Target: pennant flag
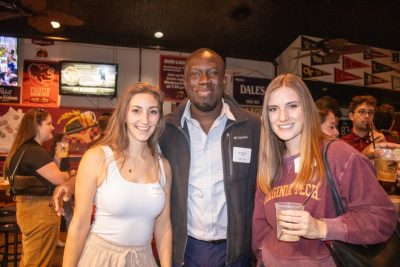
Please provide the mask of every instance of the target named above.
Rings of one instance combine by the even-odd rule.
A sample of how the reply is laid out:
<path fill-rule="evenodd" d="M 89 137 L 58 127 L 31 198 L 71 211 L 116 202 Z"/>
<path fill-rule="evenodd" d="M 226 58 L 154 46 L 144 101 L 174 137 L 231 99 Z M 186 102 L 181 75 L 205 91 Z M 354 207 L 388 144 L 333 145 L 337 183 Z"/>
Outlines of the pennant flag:
<path fill-rule="evenodd" d="M 391 54 L 391 63 L 394 64 L 400 63 L 400 52 L 396 51 L 392 51 Z"/>
<path fill-rule="evenodd" d="M 362 77 L 358 76 L 348 72 L 346 72 L 340 69 L 336 68 L 334 68 L 334 77 L 335 83 L 337 83 L 342 82 L 355 80 L 362 79 Z"/>
<path fill-rule="evenodd" d="M 391 67 L 391 66 L 386 65 L 372 60 L 372 73 L 378 73 L 392 71 L 397 69 Z"/>
<path fill-rule="evenodd" d="M 400 90 L 400 77 L 394 76 L 393 75 L 391 76 L 392 80 L 392 89 L 395 90 Z"/>
<path fill-rule="evenodd" d="M 342 59 L 343 70 L 350 69 L 355 69 L 369 67 L 369 65 L 365 64 L 364 63 L 351 58 L 346 56 L 343 56 Z"/>
<path fill-rule="evenodd" d="M 310 66 L 308 66 L 304 64 L 302 64 L 302 78 L 309 78 L 323 76 L 327 75 L 331 75 L 331 73 L 326 72 L 322 70 L 317 69 Z"/>
<path fill-rule="evenodd" d="M 313 50 L 318 49 L 318 42 L 303 36 L 301 36 L 301 50 Z"/>
<path fill-rule="evenodd" d="M 325 55 L 321 55 L 317 53 L 312 53 L 311 56 L 311 65 L 316 65 L 331 64 L 338 63 L 338 58 L 339 60 L 340 54 L 338 53 L 329 53 Z"/>
<path fill-rule="evenodd" d="M 366 60 L 378 58 L 388 57 L 388 55 L 374 49 L 370 48 L 371 49 L 364 50 L 364 60 Z"/>
<path fill-rule="evenodd" d="M 364 72 L 364 86 L 368 86 L 370 85 L 384 83 L 389 82 L 386 80 L 371 74 Z"/>

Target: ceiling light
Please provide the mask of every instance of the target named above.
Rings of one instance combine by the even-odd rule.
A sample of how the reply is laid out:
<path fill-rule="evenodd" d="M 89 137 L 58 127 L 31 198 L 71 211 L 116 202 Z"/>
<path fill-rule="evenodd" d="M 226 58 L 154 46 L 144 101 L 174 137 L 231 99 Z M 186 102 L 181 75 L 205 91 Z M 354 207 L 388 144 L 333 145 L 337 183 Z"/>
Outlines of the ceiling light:
<path fill-rule="evenodd" d="M 161 32 L 157 32 L 153 35 L 157 38 L 162 38 L 164 34 Z"/>
<path fill-rule="evenodd" d="M 60 23 L 56 21 L 52 21 L 50 22 L 53 28 L 56 29 L 60 28 Z"/>
<path fill-rule="evenodd" d="M 70 41 L 70 39 L 68 38 L 63 37 L 51 36 L 46 36 L 47 39 L 59 41 Z"/>

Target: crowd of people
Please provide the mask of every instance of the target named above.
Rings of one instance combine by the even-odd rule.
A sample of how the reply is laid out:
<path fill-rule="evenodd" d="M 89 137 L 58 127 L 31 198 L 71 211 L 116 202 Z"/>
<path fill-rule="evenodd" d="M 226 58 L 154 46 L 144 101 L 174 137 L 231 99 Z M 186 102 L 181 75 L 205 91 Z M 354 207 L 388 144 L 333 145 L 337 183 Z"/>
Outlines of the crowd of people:
<path fill-rule="evenodd" d="M 63 266 L 157 266 L 157 262 L 162 266 L 229 266 L 233 267 L 262 266 L 336 266 L 324 242 L 328 240 L 339 240 L 356 244 L 373 244 L 387 240 L 397 225 L 395 208 L 377 181 L 375 168 L 371 161 L 376 147 L 400 148 L 395 139 L 385 138 L 393 125 L 393 110 L 385 106 L 376 108 L 376 100 L 369 96 L 356 96 L 350 104 L 349 117 L 354 124 L 350 134 L 339 139 L 338 122 L 342 115 L 337 101 L 329 97 L 320 98 L 315 104 L 306 85 L 296 74 L 282 74 L 272 80 L 265 91 L 261 117 L 244 109 L 230 96 L 225 93 L 226 81 L 224 60 L 214 50 L 203 48 L 195 51 L 187 58 L 184 70 L 184 82 L 187 98 L 171 113 L 163 117 L 163 96 L 158 88 L 146 83 L 137 83 L 126 88 L 119 99 L 101 139 L 90 147 L 81 160 L 76 176 L 60 172 L 50 157 L 45 157 L 28 172 L 39 174 L 55 185 L 52 218 L 63 214 L 63 203 L 75 193 L 75 206 L 64 252 Z M 34 110 L 22 120 L 30 119 L 32 136 L 17 139 L 6 161 L 5 173 L 9 173 L 22 150 L 28 145 L 39 151 L 42 140 L 51 138 L 51 119 L 46 112 L 39 121 L 37 114 L 38 110 Z M 327 155 L 337 187 L 347 210 L 344 215 L 336 216 L 326 177 L 322 151 L 328 142 L 332 142 Z M 276 216 L 275 204 L 279 202 L 303 202 L 308 201 L 303 210 L 280 211 Z M 47 196 L 16 202 L 19 214 L 28 212 L 23 205 L 50 202 Z M 390 126 L 374 124 L 374 117 L 379 114 L 391 113 Z M 39 254 L 51 258 L 54 249 L 43 244 L 34 246 Z M 50 266 L 48 260 L 38 264 L 24 252 L 21 262 L 35 266 Z M 24 229 L 22 219 L 23 247 L 29 252 L 31 233 Z M 283 234 L 298 238 L 296 242 L 280 241 L 276 229 L 281 227 Z M 154 237 L 158 259 L 153 256 L 150 244 Z M 97 205 L 93 223 L 91 219 L 93 204 Z M 52 168 L 52 175 L 47 175 L 47 168 Z"/>

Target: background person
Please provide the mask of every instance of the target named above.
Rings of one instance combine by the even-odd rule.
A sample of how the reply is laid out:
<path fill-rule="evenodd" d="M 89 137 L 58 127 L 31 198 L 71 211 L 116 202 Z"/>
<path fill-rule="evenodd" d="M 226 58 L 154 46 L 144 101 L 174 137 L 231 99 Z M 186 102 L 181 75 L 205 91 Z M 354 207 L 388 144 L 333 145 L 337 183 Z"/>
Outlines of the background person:
<path fill-rule="evenodd" d="M 327 109 L 333 112 L 335 119 L 335 126 L 338 130 L 340 118 L 342 117 L 342 114 L 338 101 L 334 98 L 330 96 L 322 96 L 322 97 L 315 101 L 315 103 L 318 109 L 323 108 Z"/>
<path fill-rule="evenodd" d="M 171 218 L 173 230 L 173 261 L 176 266 L 249 266 L 251 251 L 251 223 L 254 201 L 254 195 L 260 127 L 259 119 L 256 115 L 242 109 L 231 97 L 224 94 L 226 84 L 225 73 L 225 62 L 214 50 L 203 48 L 195 51 L 187 58 L 184 73 L 184 83 L 188 98 L 180 104 L 176 111 L 166 116 L 166 127 L 160 142 L 160 148 L 171 164 L 173 177 L 171 192 Z"/>
<path fill-rule="evenodd" d="M 348 135 L 342 136 L 341 139 L 362 153 L 369 158 L 373 159 L 374 155 L 372 150 L 373 146 L 373 139 L 375 143 L 384 142 L 386 141 L 384 135 L 374 130 L 373 122 L 376 106 L 376 99 L 368 94 L 364 96 L 354 96 L 349 106 L 349 117 L 353 124 L 351 131 Z"/>
<path fill-rule="evenodd" d="M 4 173 L 9 176 L 14 169 L 21 154 L 25 151 L 16 174 L 23 175 L 34 175 L 46 180 L 51 184 L 56 185 L 64 182 L 70 178 L 68 172 L 61 172 L 51 156 L 41 145 L 52 138 L 52 134 L 54 129 L 51 117 L 49 113 L 42 109 L 30 109 L 25 114 L 22 119 L 15 138 L 5 162 L 4 167 Z M 52 261 L 59 235 L 60 219 L 54 211 L 51 205 L 51 196 L 31 196 L 16 196 L 17 222 L 22 234 L 22 242 L 23 252 L 21 257 L 20 266 L 52 266 Z"/>
<path fill-rule="evenodd" d="M 392 129 L 395 123 L 395 112 L 394 107 L 388 104 L 381 104 L 376 110 L 374 117 L 374 124 L 376 129 L 384 135 L 386 140 L 389 142 L 396 143 L 400 143 L 398 132 L 394 131 L 392 131 Z"/>
<path fill-rule="evenodd" d="M 282 74 L 272 80 L 266 90 L 263 106 L 259 166 L 253 225 L 253 249 L 259 261 L 266 266 L 336 266 L 323 240 L 337 240 L 357 244 L 373 244 L 386 241 L 393 232 L 396 225 L 395 208 L 375 178 L 375 169 L 369 160 L 351 147 L 336 139 L 330 146 L 327 155 L 336 185 L 347 210 L 344 215 L 337 217 L 326 179 L 322 151 L 326 141 L 326 136 L 322 134 L 318 113 L 308 89 L 300 77 L 290 74 Z M 274 204 L 278 202 L 294 202 L 303 203 L 309 194 L 311 196 L 303 211 L 289 210 L 281 211 L 276 218 Z M 282 227 L 284 234 L 301 237 L 299 241 L 293 242 L 280 241 L 277 237 L 277 224 Z"/>
<path fill-rule="evenodd" d="M 170 213 L 170 196 L 171 171 L 167 160 L 160 155 L 157 148 L 159 138 L 164 128 L 163 109 L 163 98 L 158 88 L 145 83 L 137 83 L 127 88 L 120 97 L 105 134 L 98 144 L 85 153 L 80 163 L 76 179 L 75 196 L 75 206 L 73 218 L 69 228 L 63 260 L 63 266 L 117 266 L 156 267 L 157 265 L 152 254 L 151 241 L 154 233 L 156 244 L 161 266 L 171 266 L 172 248 Z M 95 221 L 90 226 L 93 201 L 96 205 Z"/>
<path fill-rule="evenodd" d="M 7 56 L 7 65 L 11 72 L 15 73 L 16 69 L 16 63 L 17 59 L 15 54 L 15 50 L 10 50 L 10 52 L 7 51 L 8 55 Z"/>
<path fill-rule="evenodd" d="M 334 113 L 330 110 L 326 108 L 318 108 L 319 118 L 320 116 L 321 128 L 322 132 L 328 135 L 329 136 L 337 138 L 339 137 L 339 132 L 337 128 L 337 125 Z"/>

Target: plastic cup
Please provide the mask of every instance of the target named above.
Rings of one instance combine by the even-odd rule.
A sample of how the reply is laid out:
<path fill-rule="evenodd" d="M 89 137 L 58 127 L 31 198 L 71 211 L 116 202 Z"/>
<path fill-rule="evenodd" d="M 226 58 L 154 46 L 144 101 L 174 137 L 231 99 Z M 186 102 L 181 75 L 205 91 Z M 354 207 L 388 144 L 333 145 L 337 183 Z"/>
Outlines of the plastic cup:
<path fill-rule="evenodd" d="M 374 164 L 377 171 L 377 176 L 378 180 L 386 182 L 390 182 L 394 183 L 396 182 L 397 174 L 397 170 L 398 164 L 400 160 L 400 150 L 398 149 L 375 149 L 375 153 Z"/>
<path fill-rule="evenodd" d="M 299 240 L 301 238 L 298 236 L 290 235 L 282 232 L 283 227 L 279 225 L 279 218 L 278 220 L 279 211 L 284 210 L 304 210 L 304 208 L 303 204 L 299 203 L 291 202 L 279 202 L 275 203 L 276 214 L 277 228 L 277 236 L 278 240 L 289 242 L 295 242 Z"/>
<path fill-rule="evenodd" d="M 56 156 L 59 158 L 64 158 L 68 156 L 69 147 L 69 143 L 67 142 L 57 142 L 56 145 Z"/>

